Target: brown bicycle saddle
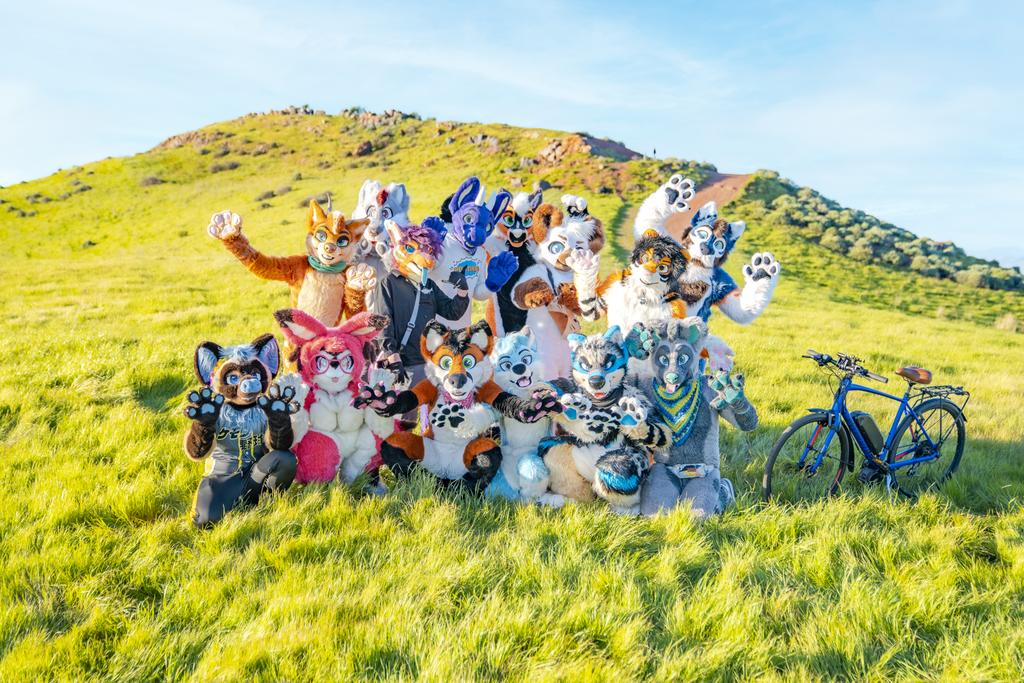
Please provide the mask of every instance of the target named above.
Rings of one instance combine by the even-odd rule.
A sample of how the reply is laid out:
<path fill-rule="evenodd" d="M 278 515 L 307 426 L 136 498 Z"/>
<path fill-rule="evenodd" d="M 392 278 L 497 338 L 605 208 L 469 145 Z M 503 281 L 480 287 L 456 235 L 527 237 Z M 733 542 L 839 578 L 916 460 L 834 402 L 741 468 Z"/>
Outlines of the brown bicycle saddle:
<path fill-rule="evenodd" d="M 902 377 L 913 383 L 926 385 L 931 383 L 932 379 L 932 372 L 926 369 L 915 366 L 907 366 L 901 368 L 896 371 L 897 375 Z"/>

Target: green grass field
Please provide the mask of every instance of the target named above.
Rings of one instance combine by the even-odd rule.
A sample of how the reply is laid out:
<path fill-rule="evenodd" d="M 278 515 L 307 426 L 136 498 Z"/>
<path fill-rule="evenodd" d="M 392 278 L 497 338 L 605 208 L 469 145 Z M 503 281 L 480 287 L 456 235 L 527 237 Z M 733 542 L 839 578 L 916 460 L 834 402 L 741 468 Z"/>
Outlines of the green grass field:
<path fill-rule="evenodd" d="M 683 511 L 653 519 L 621 519 L 595 504 L 557 511 L 436 495 L 424 480 L 402 485 L 379 499 L 342 486 L 293 488 L 284 496 L 234 514 L 212 531 L 197 533 L 186 519 L 201 469 L 181 452 L 183 394 L 194 385 L 191 356 L 198 341 L 238 342 L 275 329 L 270 312 L 287 304 L 285 286 L 255 280 L 204 232 L 211 212 L 229 207 L 241 212 L 253 243 L 270 252 L 295 253 L 303 237 L 302 198 L 329 188 L 346 210 L 364 177 L 409 182 L 415 218 L 427 214 L 469 172 L 479 172 L 492 188 L 514 175 L 582 191 L 613 230 L 628 236 L 630 210 L 663 172 L 660 164 L 573 156 L 558 168 L 500 173 L 558 133 L 469 124 L 436 135 L 436 122 L 409 120 L 370 157 L 345 157 L 360 140 L 380 137 L 338 117 L 271 116 L 240 119 L 212 128 L 230 132 L 228 156 L 215 159 L 192 145 L 99 162 L 0 191 L 0 240 L 8 256 L 0 273 L 3 317 L 0 434 L 4 453 L 0 496 L 0 680 L 230 680 L 381 679 L 398 680 L 869 679 L 1019 680 L 1024 665 L 1023 336 L 966 320 L 938 319 L 930 309 L 911 316 L 883 303 L 884 287 L 922 280 L 896 274 L 876 282 L 874 269 L 847 262 L 753 220 L 729 269 L 736 275 L 750 249 L 772 248 L 784 261 L 783 281 L 767 314 L 748 329 L 715 318 L 711 328 L 733 344 L 763 425 L 750 435 L 726 429 L 722 456 L 739 494 L 737 509 L 699 526 Z M 904 362 L 930 366 L 939 382 L 963 383 L 972 390 L 964 465 L 944 489 L 913 504 L 853 485 L 839 499 L 797 506 L 759 503 L 760 473 L 769 447 L 788 421 L 830 398 L 825 380 L 800 354 L 807 348 L 855 353 L 883 375 Z M 495 155 L 466 140 L 481 131 L 501 138 Z M 293 188 L 261 209 L 256 195 L 286 185 Z M 210 174 L 211 163 L 235 159 L 239 168 Z M 895 299 L 917 297 L 907 286 L 887 292 Z M 983 292 L 1001 298 L 1019 309 L 1019 294 Z M 960 290 L 964 311 L 978 290 Z M 275 141 L 266 154 L 238 153 Z M 167 182 L 143 187 L 147 175 Z M 608 252 L 621 258 L 629 242 Z M 695 178 L 708 167 L 689 165 Z"/>

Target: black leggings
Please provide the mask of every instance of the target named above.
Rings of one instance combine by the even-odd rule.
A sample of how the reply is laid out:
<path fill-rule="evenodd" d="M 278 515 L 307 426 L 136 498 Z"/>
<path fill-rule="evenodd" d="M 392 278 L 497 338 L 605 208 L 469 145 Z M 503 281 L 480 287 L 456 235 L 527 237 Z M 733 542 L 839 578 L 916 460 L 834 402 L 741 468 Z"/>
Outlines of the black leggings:
<path fill-rule="evenodd" d="M 228 474 L 211 474 L 203 477 L 197 490 L 192 521 L 198 527 L 202 528 L 211 526 L 221 520 L 226 513 L 241 503 L 248 504 L 256 504 L 264 491 L 282 491 L 288 488 L 294 477 L 296 469 L 296 458 L 290 451 L 275 450 L 268 453 L 246 470 L 242 470 Z"/>

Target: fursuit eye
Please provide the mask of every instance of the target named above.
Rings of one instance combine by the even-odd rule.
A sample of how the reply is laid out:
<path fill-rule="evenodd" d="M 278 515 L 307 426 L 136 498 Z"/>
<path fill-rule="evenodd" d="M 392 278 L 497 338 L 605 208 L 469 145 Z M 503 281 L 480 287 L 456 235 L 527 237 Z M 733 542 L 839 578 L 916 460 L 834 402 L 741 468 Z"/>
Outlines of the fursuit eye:
<path fill-rule="evenodd" d="M 666 367 L 668 366 L 669 360 L 667 356 L 663 355 L 662 355 L 658 357 L 658 362 L 660 366 Z"/>
<path fill-rule="evenodd" d="M 328 369 L 329 365 L 329 359 L 326 357 L 321 355 L 315 357 L 314 362 L 314 366 L 317 373 L 323 373 Z"/>
<path fill-rule="evenodd" d="M 680 353 L 677 358 L 677 364 L 682 367 L 685 367 L 689 361 L 688 355 Z"/>
<path fill-rule="evenodd" d="M 441 369 L 447 371 L 452 367 L 453 361 L 453 357 L 445 355 L 441 358 L 438 364 Z"/>
<path fill-rule="evenodd" d="M 473 213 L 469 213 L 464 215 L 462 220 L 465 225 L 473 225 L 476 221 L 476 217 Z"/>
<path fill-rule="evenodd" d="M 662 264 L 657 267 L 657 271 L 662 275 L 667 275 L 670 271 L 670 267 L 666 264 Z"/>
<path fill-rule="evenodd" d="M 522 224 L 524 228 L 528 228 L 532 226 L 532 222 L 533 222 L 532 216 L 528 216 L 523 219 Z"/>
<path fill-rule="evenodd" d="M 384 219 L 389 219 L 393 216 L 393 212 L 391 208 L 386 207 L 382 209 L 381 214 Z"/>
<path fill-rule="evenodd" d="M 378 210 L 376 206 L 372 206 L 367 209 L 367 214 L 369 217 L 373 217 L 377 214 Z"/>
<path fill-rule="evenodd" d="M 502 223 L 507 227 L 512 227 L 515 222 L 514 216 L 506 214 L 502 218 Z"/>
<path fill-rule="evenodd" d="M 341 360 L 341 365 L 342 369 L 346 372 L 350 372 L 353 368 L 354 364 L 354 359 L 350 356 L 346 356 Z"/>
<path fill-rule="evenodd" d="M 512 366 L 511 362 L 507 360 L 503 360 L 499 365 L 499 367 L 502 371 L 506 372 L 510 371 Z"/>
<path fill-rule="evenodd" d="M 410 244 L 406 244 L 403 248 L 406 253 L 411 254 L 415 253 L 415 248 L 414 246 Z"/>
<path fill-rule="evenodd" d="M 565 249 L 565 244 L 558 242 L 553 242 L 548 248 L 550 252 L 554 254 L 558 254 L 562 253 Z"/>
<path fill-rule="evenodd" d="M 326 231 L 322 230 L 318 230 L 315 234 L 315 238 L 317 241 L 324 242 L 327 240 L 327 235 Z"/>
<path fill-rule="evenodd" d="M 725 242 L 720 239 L 715 241 L 714 246 L 717 251 L 724 251 L 725 247 Z"/>
<path fill-rule="evenodd" d="M 477 361 L 475 357 L 468 355 L 463 357 L 463 367 L 468 370 L 476 366 Z"/>
<path fill-rule="evenodd" d="M 591 365 L 589 361 L 586 359 L 580 359 L 579 364 L 581 368 L 585 371 L 589 371 L 591 369 Z"/>
<path fill-rule="evenodd" d="M 349 242 L 349 238 L 344 236 L 338 238 L 336 242 L 339 247 L 343 247 L 348 246 Z"/>
<path fill-rule="evenodd" d="M 711 233 L 708 231 L 703 229 L 697 231 L 696 235 L 699 240 L 703 241 L 707 241 L 711 237 Z"/>
<path fill-rule="evenodd" d="M 229 385 L 236 385 L 240 383 L 241 377 L 238 373 L 232 373 L 227 376 L 226 380 Z"/>
<path fill-rule="evenodd" d="M 610 358 L 605 361 L 603 365 L 604 369 L 608 370 L 612 368 L 614 364 L 615 360 L 616 359 Z"/>
<path fill-rule="evenodd" d="M 524 355 L 521 359 L 522 363 L 529 365 L 531 364 L 533 359 L 531 355 L 527 354 L 528 355 Z"/>

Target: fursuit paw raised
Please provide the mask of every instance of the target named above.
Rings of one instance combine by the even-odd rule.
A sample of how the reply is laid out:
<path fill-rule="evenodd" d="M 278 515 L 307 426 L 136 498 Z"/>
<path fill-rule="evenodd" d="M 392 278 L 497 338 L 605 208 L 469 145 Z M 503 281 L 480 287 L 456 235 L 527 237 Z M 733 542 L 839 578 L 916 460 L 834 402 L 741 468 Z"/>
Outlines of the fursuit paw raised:
<path fill-rule="evenodd" d="M 639 425 L 646 421 L 648 416 L 648 409 L 640 400 L 632 396 L 623 396 L 618 403 L 618 407 L 622 414 L 622 425 L 629 427 Z"/>
<path fill-rule="evenodd" d="M 566 263 L 569 267 L 577 276 L 581 276 L 586 280 L 596 279 L 600 266 L 600 261 L 599 256 L 589 249 L 575 249 L 566 259 Z"/>
<path fill-rule="evenodd" d="M 368 407 L 384 417 L 390 416 L 394 413 L 388 411 L 394 405 L 397 399 L 397 392 L 386 387 L 384 382 L 379 382 L 374 385 L 362 385 L 357 396 L 353 401 L 353 407 L 358 408 Z"/>
<path fill-rule="evenodd" d="M 490 259 L 487 265 L 487 273 L 485 283 L 488 290 L 496 292 L 504 286 L 516 271 L 518 267 L 518 259 L 512 252 L 506 251 L 498 254 Z"/>
<path fill-rule="evenodd" d="M 533 423 L 554 412 L 562 412 L 563 408 L 562 404 L 552 391 L 544 389 L 540 389 L 533 392 L 530 398 L 523 400 L 523 405 L 516 411 L 516 419 L 525 423 Z"/>
<path fill-rule="evenodd" d="M 781 271 L 781 265 L 770 252 L 754 253 L 750 263 L 744 266 L 742 270 L 745 284 L 769 282 L 773 286 L 778 281 Z"/>
<path fill-rule="evenodd" d="M 583 394 L 578 392 L 564 394 L 558 399 L 562 406 L 562 412 L 568 420 L 576 420 L 580 418 L 580 415 L 590 410 L 592 404 L 589 398 Z"/>
<path fill-rule="evenodd" d="M 733 407 L 745 402 L 746 398 L 744 392 L 745 379 L 743 373 L 731 373 L 727 371 L 720 371 L 713 376 L 709 382 L 709 386 L 715 394 L 710 401 L 711 406 L 716 410 L 720 411 L 726 408 Z"/>
<path fill-rule="evenodd" d="M 374 289 L 377 284 L 376 274 L 373 267 L 365 263 L 361 263 L 353 265 L 349 268 L 346 274 L 346 282 L 347 286 L 357 291 L 365 292 Z"/>
<path fill-rule="evenodd" d="M 258 406 L 265 412 L 271 424 L 282 421 L 290 421 L 290 416 L 298 412 L 301 407 L 294 400 L 296 393 L 292 386 L 282 386 L 275 382 L 269 388 L 266 395 L 260 396 L 257 401 Z"/>
<path fill-rule="evenodd" d="M 239 214 L 226 210 L 212 216 L 208 229 L 209 234 L 213 237 L 220 240 L 226 240 L 242 235 L 242 218 Z"/>
<path fill-rule="evenodd" d="M 659 340 L 657 335 L 654 329 L 641 322 L 636 324 L 631 330 L 624 341 L 625 348 L 630 357 L 642 360 L 647 359 L 653 351 Z"/>
<path fill-rule="evenodd" d="M 690 207 L 688 202 L 696 196 L 695 186 L 692 180 L 684 177 L 680 174 L 675 174 L 670 177 L 669 181 L 663 184 L 659 189 L 663 195 L 666 205 L 666 209 L 668 213 L 676 213 L 689 210 Z"/>
<path fill-rule="evenodd" d="M 197 391 L 190 391 L 187 397 L 188 403 L 184 410 L 185 416 L 203 425 L 212 427 L 217 421 L 221 407 L 224 401 L 223 395 L 214 392 L 209 388 L 205 387 Z"/>

